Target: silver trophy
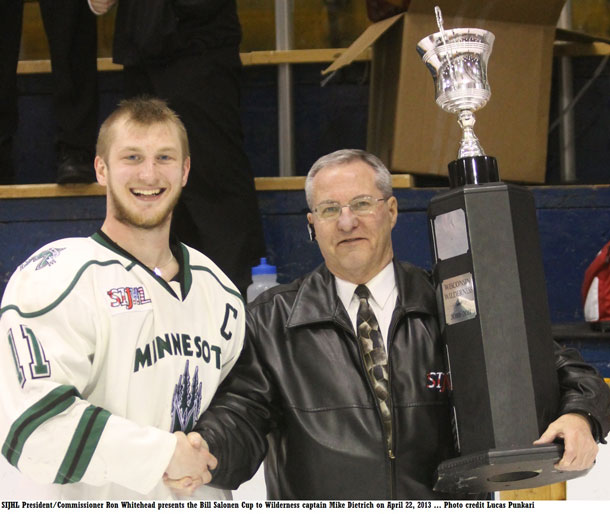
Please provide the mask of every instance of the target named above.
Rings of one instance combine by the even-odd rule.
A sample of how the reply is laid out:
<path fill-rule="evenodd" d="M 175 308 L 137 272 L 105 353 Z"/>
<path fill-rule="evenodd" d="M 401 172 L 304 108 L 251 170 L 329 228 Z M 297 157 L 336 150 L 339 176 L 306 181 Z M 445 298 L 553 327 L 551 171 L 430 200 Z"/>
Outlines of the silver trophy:
<path fill-rule="evenodd" d="M 580 476 L 587 471 L 560 471 L 554 467 L 564 451 L 560 444 L 532 445 L 559 412 L 559 392 L 551 327 L 533 195 L 524 187 L 499 182 L 496 159 L 484 153 L 473 131 L 474 112 L 484 106 L 491 96 L 487 76 L 487 64 L 495 37 L 489 31 L 471 28 L 443 30 L 440 10 L 436 8 L 439 32 L 421 40 L 416 48 L 434 77 L 437 104 L 445 111 L 458 114 L 463 134 L 458 158 L 448 164 L 450 190 L 431 198 L 428 214 L 441 334 L 445 350 L 447 370 L 451 377 L 450 400 L 457 456 L 443 461 L 437 466 L 434 490 L 455 493 L 476 493 L 536 487 Z"/>
<path fill-rule="evenodd" d="M 444 30 L 440 9 L 435 7 L 437 22 L 440 31 L 421 40 L 417 46 L 417 50 L 433 76 L 435 87 L 436 103 L 444 110 L 451 113 L 458 113 L 458 121 L 463 131 L 458 154 L 458 158 L 481 156 L 485 154 L 473 130 L 475 119 L 473 112 L 483 107 L 492 95 L 487 78 L 487 65 L 495 37 L 490 31 L 473 28 L 461 28 Z"/>

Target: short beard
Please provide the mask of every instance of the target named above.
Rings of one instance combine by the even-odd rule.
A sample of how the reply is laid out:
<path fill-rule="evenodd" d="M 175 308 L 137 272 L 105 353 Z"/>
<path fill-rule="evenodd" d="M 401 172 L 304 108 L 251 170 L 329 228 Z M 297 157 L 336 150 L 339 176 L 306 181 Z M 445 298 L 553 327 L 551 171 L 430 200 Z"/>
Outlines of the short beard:
<path fill-rule="evenodd" d="M 111 189 L 108 189 L 107 193 L 114 208 L 115 219 L 122 224 L 136 228 L 145 229 L 152 229 L 157 228 L 171 221 L 171 216 L 181 194 L 176 195 L 166 209 L 151 218 L 141 214 L 140 212 L 132 212 L 117 200 Z"/>

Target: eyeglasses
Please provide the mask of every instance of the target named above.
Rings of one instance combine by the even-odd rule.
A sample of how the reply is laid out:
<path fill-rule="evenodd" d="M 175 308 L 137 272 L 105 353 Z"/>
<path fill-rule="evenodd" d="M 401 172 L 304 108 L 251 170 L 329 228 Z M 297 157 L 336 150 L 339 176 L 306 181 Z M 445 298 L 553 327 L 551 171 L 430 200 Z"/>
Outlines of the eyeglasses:
<path fill-rule="evenodd" d="M 354 197 L 348 204 L 342 205 L 338 202 L 334 201 L 326 201 L 321 203 L 314 208 L 313 212 L 317 215 L 319 219 L 326 221 L 332 221 L 338 219 L 344 206 L 348 207 L 355 216 L 363 216 L 372 214 L 377 206 L 377 202 L 385 202 L 387 198 L 374 198 L 368 195 Z"/>

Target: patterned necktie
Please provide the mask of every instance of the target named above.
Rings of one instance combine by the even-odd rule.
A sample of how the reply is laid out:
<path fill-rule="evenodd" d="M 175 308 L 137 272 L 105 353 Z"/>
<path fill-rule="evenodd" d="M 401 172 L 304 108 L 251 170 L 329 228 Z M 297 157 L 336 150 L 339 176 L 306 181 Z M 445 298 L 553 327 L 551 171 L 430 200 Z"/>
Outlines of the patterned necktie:
<path fill-rule="evenodd" d="M 368 301 L 370 292 L 365 285 L 359 285 L 354 292 L 359 298 L 359 308 L 357 314 L 357 333 L 361 346 L 365 367 L 370 378 L 381 412 L 388 450 L 392 450 L 392 430 L 391 399 L 389 393 L 388 370 L 387 356 L 377 320 Z"/>

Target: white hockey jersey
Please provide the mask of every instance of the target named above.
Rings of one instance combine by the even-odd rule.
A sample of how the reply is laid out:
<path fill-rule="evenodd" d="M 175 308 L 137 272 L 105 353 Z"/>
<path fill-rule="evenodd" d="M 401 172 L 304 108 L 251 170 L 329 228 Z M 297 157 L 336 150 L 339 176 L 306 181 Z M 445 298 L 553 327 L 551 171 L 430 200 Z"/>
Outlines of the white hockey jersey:
<path fill-rule="evenodd" d="M 179 243 L 172 248 L 180 264 L 179 282 L 171 286 L 100 232 L 88 238 L 69 238 L 50 243 L 31 256 L 14 273 L 6 289 L 0 311 L 0 409 L 0 440 L 2 454 L 12 465 L 37 482 L 61 484 L 61 496 L 70 498 L 173 499 L 172 493 L 160 480 L 176 446 L 172 431 L 190 431 L 200 413 L 207 408 L 217 388 L 235 362 L 242 348 L 244 333 L 244 303 L 236 288 L 216 265 L 202 254 Z M 228 498 L 231 493 L 203 486 L 195 492 L 194 498 Z"/>

